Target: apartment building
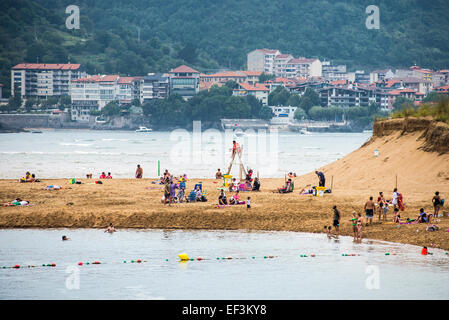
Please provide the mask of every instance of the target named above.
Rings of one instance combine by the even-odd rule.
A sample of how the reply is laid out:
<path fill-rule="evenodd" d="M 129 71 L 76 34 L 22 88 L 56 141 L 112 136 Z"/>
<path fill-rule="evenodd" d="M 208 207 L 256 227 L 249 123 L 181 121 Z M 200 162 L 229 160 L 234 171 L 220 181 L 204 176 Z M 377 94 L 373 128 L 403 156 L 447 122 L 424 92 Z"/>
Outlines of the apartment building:
<path fill-rule="evenodd" d="M 228 81 L 234 81 L 238 83 L 243 82 L 245 82 L 247 76 L 237 71 L 225 71 L 221 72 L 212 74 L 200 74 L 200 81 L 203 82 L 209 82 L 225 84 Z"/>
<path fill-rule="evenodd" d="M 71 81 L 70 92 L 72 103 L 72 115 L 71 113 L 72 120 L 85 122 L 89 121 L 89 115 L 91 111 L 99 111 L 107 104 L 112 101 L 118 101 L 121 94 L 125 97 L 130 98 L 129 91 L 125 88 L 120 94 L 120 87 L 119 83 L 120 77 L 117 75 L 98 75 L 90 77 L 77 79 Z M 125 82 L 128 83 L 128 81 L 125 77 Z M 126 84 L 122 83 L 123 87 Z"/>
<path fill-rule="evenodd" d="M 86 72 L 83 72 L 80 64 L 66 64 L 22 63 L 14 66 L 11 70 L 11 95 L 14 95 L 14 90 L 19 90 L 22 98 L 33 97 L 46 98 L 50 96 L 55 96 L 68 95 L 70 90 L 70 85 L 71 81 L 86 76 Z"/>
<path fill-rule="evenodd" d="M 376 103 L 381 109 L 388 109 L 389 104 L 388 97 L 388 93 L 375 87 L 356 87 L 349 85 L 344 87 L 336 86 L 331 86 L 319 89 L 317 91 L 321 101 L 321 106 L 335 106 L 344 108 L 359 107 L 367 107 L 372 103 Z"/>
<path fill-rule="evenodd" d="M 390 69 L 385 69 L 381 70 L 375 70 L 371 72 L 370 73 L 370 78 L 369 83 L 374 83 L 378 81 L 388 80 L 389 79 L 394 77 L 395 76 L 394 72 Z"/>
<path fill-rule="evenodd" d="M 182 65 L 172 70 L 169 72 L 170 94 L 178 94 L 182 96 L 185 100 L 189 99 L 199 92 L 200 76 L 199 72 L 185 65 Z"/>
<path fill-rule="evenodd" d="M 233 90 L 233 95 L 236 96 L 244 96 L 251 95 L 255 96 L 258 100 L 262 102 L 263 105 L 268 105 L 268 96 L 270 91 L 267 87 L 262 84 L 257 84 L 253 85 L 245 83 L 239 83 L 237 88 Z"/>
<path fill-rule="evenodd" d="M 247 54 L 247 70 L 252 71 L 257 71 L 266 73 L 270 74 L 274 74 L 274 62 L 277 55 L 281 54 L 279 50 L 265 49 L 257 49 L 252 51 Z"/>
<path fill-rule="evenodd" d="M 320 60 L 313 58 L 310 59 L 306 58 L 294 58 L 287 61 L 285 67 L 285 73 L 284 77 L 289 78 L 305 78 L 318 77 L 322 77 L 322 65 Z M 275 74 L 279 77 L 280 75 Z"/>
<path fill-rule="evenodd" d="M 140 101 L 142 104 L 147 102 L 153 99 L 163 99 L 169 97 L 169 75 L 166 73 L 149 73 L 148 75 L 142 78 L 140 85 Z"/>
<path fill-rule="evenodd" d="M 327 81 L 331 81 L 348 80 L 347 70 L 346 69 L 346 65 L 333 65 L 331 61 L 323 61 L 322 64 L 322 75 Z"/>

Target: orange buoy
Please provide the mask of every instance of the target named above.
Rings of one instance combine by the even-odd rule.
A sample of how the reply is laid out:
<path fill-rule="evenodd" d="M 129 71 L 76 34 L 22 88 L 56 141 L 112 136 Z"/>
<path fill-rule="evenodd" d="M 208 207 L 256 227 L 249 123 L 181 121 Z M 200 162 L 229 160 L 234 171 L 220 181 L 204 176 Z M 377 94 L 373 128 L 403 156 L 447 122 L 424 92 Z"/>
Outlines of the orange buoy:
<path fill-rule="evenodd" d="M 78 265 L 81 266 L 84 264 L 81 262 L 79 262 Z"/>
<path fill-rule="evenodd" d="M 50 263 L 52 264 L 49 266 L 54 267 L 57 265 L 55 263 Z"/>
<path fill-rule="evenodd" d="M 135 261 L 138 263 L 141 263 L 142 261 L 143 260 L 139 259 Z"/>
<path fill-rule="evenodd" d="M 13 268 L 20 268 L 20 265 L 16 264 Z"/>

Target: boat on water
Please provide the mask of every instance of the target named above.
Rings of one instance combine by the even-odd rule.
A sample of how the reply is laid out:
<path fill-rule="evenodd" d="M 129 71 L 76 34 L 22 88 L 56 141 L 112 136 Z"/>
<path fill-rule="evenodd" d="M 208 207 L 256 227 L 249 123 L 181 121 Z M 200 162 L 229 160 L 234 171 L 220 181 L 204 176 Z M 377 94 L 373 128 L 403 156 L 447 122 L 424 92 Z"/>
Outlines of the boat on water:
<path fill-rule="evenodd" d="M 106 119 L 102 118 L 101 116 L 97 116 L 95 119 L 95 123 L 103 124 L 106 123 Z"/>
<path fill-rule="evenodd" d="M 42 131 L 38 130 L 35 130 L 31 131 L 31 133 L 44 133 Z"/>
<path fill-rule="evenodd" d="M 139 129 L 136 129 L 135 132 L 152 132 L 152 130 L 153 129 L 149 128 L 143 126 L 140 126 Z"/>

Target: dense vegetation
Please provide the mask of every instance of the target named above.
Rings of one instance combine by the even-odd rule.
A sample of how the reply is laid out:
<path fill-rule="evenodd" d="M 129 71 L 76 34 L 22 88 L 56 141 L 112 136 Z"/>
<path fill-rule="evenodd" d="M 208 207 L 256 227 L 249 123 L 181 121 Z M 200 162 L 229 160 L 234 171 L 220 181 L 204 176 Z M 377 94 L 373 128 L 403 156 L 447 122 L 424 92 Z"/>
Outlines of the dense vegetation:
<path fill-rule="evenodd" d="M 449 123 L 449 97 L 446 95 L 441 95 L 440 97 L 431 101 L 422 104 L 417 108 L 408 104 L 403 104 L 401 109 L 395 111 L 392 115 L 393 118 L 416 117 L 421 117 L 432 116 L 435 120 L 443 122 Z"/>
<path fill-rule="evenodd" d="M 3 0 L 0 15 L 0 82 L 5 85 L 5 97 L 10 93 L 10 67 L 21 62 L 41 62 L 52 63 L 68 61 L 82 63 L 89 73 L 119 73 L 125 75 L 142 75 L 148 72 L 166 71 L 182 63 L 188 64 L 204 72 L 214 71 L 220 68 L 245 69 L 247 52 L 257 48 L 276 48 L 296 56 L 305 56 L 332 59 L 338 63 L 346 63 L 350 68 L 407 67 L 414 63 L 431 68 L 444 68 L 449 66 L 449 12 L 446 0 L 343 0 L 284 0 L 280 1 L 258 0 L 229 0 L 223 1 L 199 0 L 80 0 L 75 3 L 71 0 Z M 72 4 L 79 4 L 81 17 L 80 30 L 67 30 L 65 24 L 66 17 L 65 8 Z M 372 3 L 380 7 L 380 30 L 368 30 L 365 26 L 366 17 L 365 8 Z"/>
<path fill-rule="evenodd" d="M 150 116 L 151 125 L 159 129 L 166 129 L 176 127 L 187 127 L 191 126 L 193 120 L 201 120 L 205 126 L 216 126 L 222 118 L 246 119 L 253 118 L 271 119 L 272 115 L 271 109 L 263 106 L 258 99 L 251 95 L 244 97 L 232 96 L 232 90 L 233 84 L 230 80 L 225 86 L 219 87 L 214 84 L 209 91 L 205 90 L 196 95 L 188 101 L 184 101 L 180 95 L 172 95 L 167 99 L 155 99 L 141 106 L 145 115 Z"/>

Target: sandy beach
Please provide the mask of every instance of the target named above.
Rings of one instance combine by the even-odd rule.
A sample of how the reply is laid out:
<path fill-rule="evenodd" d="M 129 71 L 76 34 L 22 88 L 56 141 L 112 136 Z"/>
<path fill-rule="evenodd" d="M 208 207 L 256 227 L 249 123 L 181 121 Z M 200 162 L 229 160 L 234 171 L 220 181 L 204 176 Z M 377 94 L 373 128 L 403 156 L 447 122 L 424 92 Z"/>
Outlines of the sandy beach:
<path fill-rule="evenodd" d="M 395 184 L 403 195 L 407 209 L 401 214 L 402 218 L 416 219 L 422 206 L 428 213 L 433 213 L 432 198 L 435 191 L 439 191 L 443 199 L 449 196 L 449 154 L 439 151 L 427 151 L 422 148 L 426 143 L 425 134 L 429 129 L 414 129 L 409 132 L 395 128 L 381 135 L 375 125 L 374 137 L 359 149 L 331 164 L 320 169 L 326 174 L 326 186 L 333 184 L 333 192 L 320 197 L 298 194 L 306 184 L 317 185 L 318 180 L 314 172 L 295 178 L 295 191 L 288 194 L 278 194 L 271 192 L 284 184 L 284 178 L 261 178 L 261 192 L 241 192 L 242 199 L 251 196 L 252 208 L 248 211 L 245 205 L 215 208 L 222 180 L 201 180 L 207 193 L 208 202 L 164 205 L 160 202 L 163 194 L 162 186 L 152 183 L 153 179 L 121 179 L 103 180 L 103 184 L 94 184 L 95 179 L 80 179 L 82 184 L 69 185 L 69 179 L 47 180 L 43 178 L 41 183 L 20 183 L 16 180 L 0 180 L 0 201 L 4 203 L 19 197 L 29 201 L 34 206 L 24 207 L 0 207 L 0 228 L 104 228 L 111 222 L 118 228 L 203 229 L 221 229 L 274 230 L 312 232 L 323 232 L 324 225 L 331 225 L 333 215 L 332 206 L 337 205 L 342 215 L 340 234 L 352 236 L 351 218 L 354 210 L 364 217 L 363 206 L 371 195 L 376 200 L 379 191 L 383 191 L 387 200 L 391 198 Z M 402 225 L 392 224 L 392 207 L 389 212 L 387 222 L 378 222 L 378 215 L 374 215 L 374 224 L 363 229 L 363 237 L 368 238 L 440 248 L 449 250 L 449 230 L 448 205 L 439 210 L 446 215 L 433 221 L 440 229 L 435 232 L 426 232 L 426 224 L 412 225 Z M 62 190 L 42 190 L 46 185 L 62 185 Z M 199 179 L 192 179 L 187 182 L 187 190 L 191 191 Z M 390 120 L 392 128 L 398 125 L 397 120 Z M 379 156 L 375 157 L 373 152 L 379 149 Z"/>

